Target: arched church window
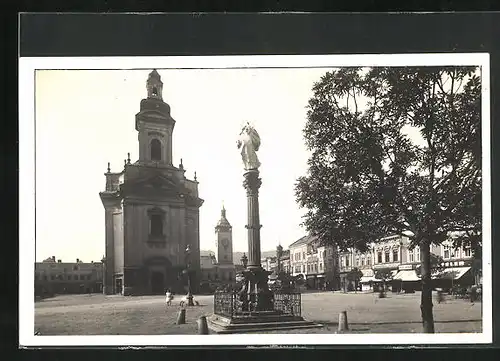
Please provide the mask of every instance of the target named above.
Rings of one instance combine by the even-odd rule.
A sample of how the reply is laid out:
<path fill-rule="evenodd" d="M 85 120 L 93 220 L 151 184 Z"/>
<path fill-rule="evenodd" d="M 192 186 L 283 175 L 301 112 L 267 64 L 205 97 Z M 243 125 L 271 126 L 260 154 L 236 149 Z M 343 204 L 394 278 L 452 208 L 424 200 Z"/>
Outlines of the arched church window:
<path fill-rule="evenodd" d="M 154 236 L 162 236 L 163 234 L 163 224 L 162 215 L 158 214 L 152 214 L 150 219 L 151 225 L 151 235 Z"/>
<path fill-rule="evenodd" d="M 162 160 L 161 159 L 161 142 L 157 139 L 153 139 L 150 144 L 151 160 L 158 161 Z"/>

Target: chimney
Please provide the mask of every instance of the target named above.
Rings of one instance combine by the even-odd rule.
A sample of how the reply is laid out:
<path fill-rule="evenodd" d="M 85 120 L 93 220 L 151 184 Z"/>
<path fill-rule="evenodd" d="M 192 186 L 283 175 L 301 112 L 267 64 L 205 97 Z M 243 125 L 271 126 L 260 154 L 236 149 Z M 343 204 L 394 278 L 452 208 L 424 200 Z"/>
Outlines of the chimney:
<path fill-rule="evenodd" d="M 76 263 L 80 263 L 80 261 L 78 257 L 76 260 Z"/>
<path fill-rule="evenodd" d="M 59 263 L 63 262 L 59 259 L 56 261 Z"/>
<path fill-rule="evenodd" d="M 55 256 L 52 256 L 52 259 L 55 263 Z"/>

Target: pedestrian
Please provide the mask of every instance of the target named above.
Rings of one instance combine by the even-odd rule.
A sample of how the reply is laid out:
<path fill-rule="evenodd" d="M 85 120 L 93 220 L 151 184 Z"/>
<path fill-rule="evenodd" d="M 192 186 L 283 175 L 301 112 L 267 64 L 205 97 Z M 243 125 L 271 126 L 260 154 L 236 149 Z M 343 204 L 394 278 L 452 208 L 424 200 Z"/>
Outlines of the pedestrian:
<path fill-rule="evenodd" d="M 472 286 L 470 290 L 470 302 L 472 303 L 476 301 L 477 297 L 477 288 L 474 286 Z"/>
<path fill-rule="evenodd" d="M 437 300 L 438 304 L 442 303 L 444 299 L 444 298 L 443 294 L 442 289 L 438 289 L 440 288 L 436 289 L 437 293 Z"/>
<path fill-rule="evenodd" d="M 166 305 L 169 306 L 171 305 L 171 302 L 173 298 L 173 296 L 170 290 L 171 289 L 167 289 L 165 296 L 166 296 Z"/>

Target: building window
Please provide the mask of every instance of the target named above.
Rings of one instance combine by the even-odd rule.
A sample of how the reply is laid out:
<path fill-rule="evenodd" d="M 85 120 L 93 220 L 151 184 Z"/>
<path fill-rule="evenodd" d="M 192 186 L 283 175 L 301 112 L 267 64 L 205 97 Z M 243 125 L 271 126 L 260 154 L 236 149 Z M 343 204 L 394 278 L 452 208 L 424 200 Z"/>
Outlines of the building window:
<path fill-rule="evenodd" d="M 385 263 L 389 263 L 390 261 L 390 252 L 391 251 L 387 250 L 385 252 Z"/>
<path fill-rule="evenodd" d="M 211 275 L 209 272 L 207 276 L 209 277 L 207 277 L 209 281 L 210 279 L 211 281 Z"/>
<path fill-rule="evenodd" d="M 377 263 L 383 263 L 382 256 L 382 252 L 378 251 L 380 252 L 377 252 Z"/>
<path fill-rule="evenodd" d="M 162 160 L 161 159 L 161 142 L 157 139 L 152 139 L 150 144 L 151 160 L 158 161 Z"/>
<path fill-rule="evenodd" d="M 408 254 L 409 258 L 409 262 L 414 262 L 414 253 L 413 251 L 409 251 Z"/>
<path fill-rule="evenodd" d="M 397 262 L 399 261 L 398 258 L 399 254 L 398 253 L 398 249 L 394 249 L 396 250 L 393 250 L 393 262 Z"/>
<path fill-rule="evenodd" d="M 464 251 L 464 257 L 471 257 L 471 249 L 469 248 L 465 248 Z"/>
<path fill-rule="evenodd" d="M 325 249 L 322 253 L 322 257 L 325 258 L 326 258 L 326 253 Z"/>
<path fill-rule="evenodd" d="M 363 256 L 361 259 L 361 266 L 364 266 L 365 264 L 365 260 Z"/>
<path fill-rule="evenodd" d="M 70 281 L 72 277 L 70 276 L 72 275 L 67 275 L 67 280 L 69 280 Z"/>
<path fill-rule="evenodd" d="M 78 266 L 76 265 L 74 265 L 73 268 L 74 271 L 77 271 L 78 270 Z"/>
<path fill-rule="evenodd" d="M 369 255 L 367 258 L 367 265 L 370 266 L 371 264 L 371 258 Z"/>
<path fill-rule="evenodd" d="M 319 270 L 322 271 L 323 269 L 323 265 L 321 262 L 319 265 Z"/>
<path fill-rule="evenodd" d="M 420 259 L 420 248 L 418 247 L 416 247 L 416 253 L 415 251 L 416 255 L 416 261 L 418 262 L 422 261 Z"/>
<path fill-rule="evenodd" d="M 305 265 L 302 265 L 302 273 L 305 273 Z"/>
<path fill-rule="evenodd" d="M 80 275 L 80 280 L 84 280 L 84 275 Z"/>
<path fill-rule="evenodd" d="M 344 257 L 341 257 L 340 262 L 341 260 L 341 267 L 343 268 L 345 264 L 345 260 Z"/>
<path fill-rule="evenodd" d="M 47 281 L 47 275 L 43 275 L 43 280 L 46 281 Z"/>
<path fill-rule="evenodd" d="M 306 259 L 306 255 L 305 252 L 302 252 L 302 259 L 306 260 L 304 259 Z"/>
<path fill-rule="evenodd" d="M 445 246 L 442 247 L 444 248 L 443 257 L 445 259 L 449 259 L 450 257 L 450 247 L 445 245 Z"/>
<path fill-rule="evenodd" d="M 87 280 L 91 280 L 91 274 L 88 274 L 87 276 Z"/>
<path fill-rule="evenodd" d="M 152 214 L 150 217 L 150 221 L 151 235 L 154 236 L 162 236 L 163 234 L 163 222 L 162 215 L 158 214 Z"/>
<path fill-rule="evenodd" d="M 349 267 L 349 256 L 346 256 L 345 260 L 346 258 L 346 267 Z"/>

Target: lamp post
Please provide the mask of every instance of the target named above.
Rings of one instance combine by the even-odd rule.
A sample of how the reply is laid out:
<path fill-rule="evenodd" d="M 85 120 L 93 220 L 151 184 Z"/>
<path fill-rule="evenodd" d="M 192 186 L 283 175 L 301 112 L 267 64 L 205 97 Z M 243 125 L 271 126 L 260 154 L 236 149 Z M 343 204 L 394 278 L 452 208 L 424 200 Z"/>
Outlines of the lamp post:
<path fill-rule="evenodd" d="M 106 277 L 107 273 L 106 264 L 106 259 L 104 255 L 101 260 L 102 266 L 102 290 L 103 294 L 107 294 L 106 290 L 107 284 Z"/>
<path fill-rule="evenodd" d="M 194 306 L 193 299 L 193 297 L 191 287 L 190 266 L 190 255 L 191 251 L 190 249 L 190 245 L 187 245 L 186 249 L 185 250 L 185 254 L 186 268 L 185 272 L 187 276 L 187 280 L 188 292 L 186 297 L 188 302 L 187 301 L 187 306 Z"/>
<path fill-rule="evenodd" d="M 277 247 L 277 274 L 279 275 L 281 271 L 281 259 L 283 251 L 283 247 L 279 244 Z"/>

